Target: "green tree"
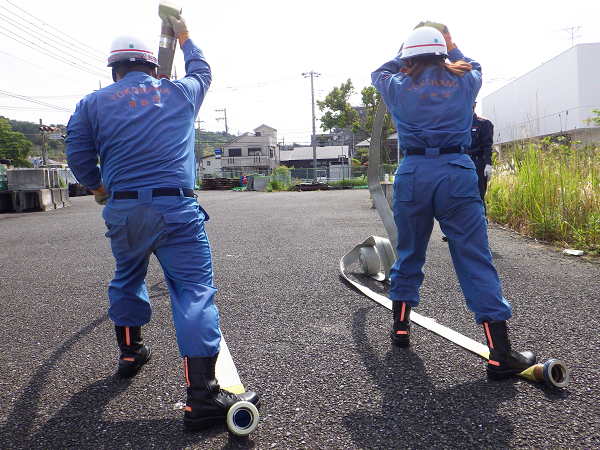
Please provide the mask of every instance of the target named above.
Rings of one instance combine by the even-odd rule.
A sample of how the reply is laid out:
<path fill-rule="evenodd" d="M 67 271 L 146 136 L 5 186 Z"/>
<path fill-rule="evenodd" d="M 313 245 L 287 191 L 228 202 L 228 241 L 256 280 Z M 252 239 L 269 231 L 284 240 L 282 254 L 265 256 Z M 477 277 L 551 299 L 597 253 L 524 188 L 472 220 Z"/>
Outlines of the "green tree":
<path fill-rule="evenodd" d="M 195 153 L 197 160 L 198 160 L 205 156 L 209 156 L 215 154 L 215 149 L 220 148 L 228 142 L 236 138 L 236 136 L 229 134 L 226 137 L 224 133 L 216 132 L 212 132 L 195 129 Z"/>
<path fill-rule="evenodd" d="M 12 164 L 16 167 L 32 167 L 32 165 L 27 159 L 28 154 L 32 144 L 22 133 L 17 132 L 13 132 L 7 119 L 0 118 L 0 158 L 12 160 Z"/>
<path fill-rule="evenodd" d="M 365 117 L 363 121 L 355 124 L 353 131 L 360 130 L 371 136 L 373 132 L 373 125 L 377 109 L 382 100 L 380 93 L 372 86 L 367 86 L 361 90 L 362 101 L 365 106 Z M 388 111 L 384 119 L 381 137 L 380 146 L 381 155 L 380 156 L 382 165 L 389 162 L 388 147 L 389 136 L 395 131 L 395 127 Z"/>
<path fill-rule="evenodd" d="M 361 98 L 366 112 L 361 117 L 348 101 L 350 97 L 355 91 L 351 79 L 349 79 L 339 87 L 335 87 L 326 97 L 324 101 L 317 101 L 320 111 L 327 111 L 321 118 L 321 127 L 324 131 L 336 128 L 351 128 L 352 132 L 356 135 L 358 140 L 369 138 L 372 134 L 375 114 L 382 99 L 378 91 L 372 86 L 367 86 L 361 90 Z M 380 158 L 382 164 L 388 163 L 388 142 L 390 134 L 395 130 L 391 117 L 387 112 L 384 121 L 380 144 L 381 152 Z M 368 161 L 368 153 L 357 158 L 363 162 L 366 157 Z"/>
<path fill-rule="evenodd" d="M 355 151 L 353 161 L 355 160 L 358 161 L 359 165 L 361 165 L 368 161 L 369 157 L 369 149 L 367 148 L 357 148 Z"/>
<path fill-rule="evenodd" d="M 331 130 L 337 127 L 341 129 L 351 127 L 358 120 L 358 114 L 348 101 L 351 95 L 355 93 L 351 79 L 349 79 L 339 87 L 336 86 L 326 97 L 324 101 L 316 101 L 321 112 L 325 111 L 324 115 L 320 118 L 321 123 L 321 127 L 324 131 Z"/>

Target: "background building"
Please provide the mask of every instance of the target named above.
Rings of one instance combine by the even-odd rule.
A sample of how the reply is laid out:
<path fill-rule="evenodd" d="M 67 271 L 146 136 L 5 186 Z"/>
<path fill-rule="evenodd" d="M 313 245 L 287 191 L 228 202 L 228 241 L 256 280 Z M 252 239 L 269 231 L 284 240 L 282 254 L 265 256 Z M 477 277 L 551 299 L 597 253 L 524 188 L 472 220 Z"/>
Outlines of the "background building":
<path fill-rule="evenodd" d="M 270 174 L 274 168 L 279 166 L 277 147 L 277 130 L 269 126 L 263 124 L 253 130 L 253 133 L 249 132 L 243 134 L 224 145 L 222 149 L 221 164 L 221 170 L 228 173 L 233 177 L 243 175 L 243 173 L 259 173 Z"/>
<path fill-rule="evenodd" d="M 203 157 L 198 162 L 198 168 L 197 168 L 199 176 L 208 176 L 221 173 L 222 170 L 221 165 L 221 155 L 211 155 Z"/>
<path fill-rule="evenodd" d="M 600 141 L 600 126 L 590 123 L 590 118 L 595 117 L 591 110 L 600 108 L 600 43 L 578 44 L 484 98 L 482 102 L 482 115 L 494 122 L 494 144 L 500 144 L 535 137 L 557 136 L 562 135 L 574 140 L 580 140 L 584 142 Z"/>
<path fill-rule="evenodd" d="M 337 180 L 350 177 L 350 168 L 348 165 L 348 158 L 349 146 L 331 146 L 316 147 L 317 171 L 317 178 L 321 181 L 328 181 Z M 281 164 L 294 169 L 292 171 L 292 177 L 299 179 L 311 179 L 314 175 L 314 160 L 313 147 L 296 147 L 290 151 L 281 151 L 279 156 Z"/>

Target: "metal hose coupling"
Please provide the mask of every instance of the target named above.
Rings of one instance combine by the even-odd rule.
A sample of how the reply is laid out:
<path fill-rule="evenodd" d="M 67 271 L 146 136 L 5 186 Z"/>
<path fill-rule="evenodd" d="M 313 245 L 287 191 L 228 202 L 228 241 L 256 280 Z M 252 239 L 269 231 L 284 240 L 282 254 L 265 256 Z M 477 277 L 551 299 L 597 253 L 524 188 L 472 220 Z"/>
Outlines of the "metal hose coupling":
<path fill-rule="evenodd" d="M 530 367 L 518 375 L 539 382 L 544 382 L 556 388 L 564 388 L 569 384 L 570 376 L 570 372 L 565 363 L 558 359 L 551 359 L 543 364 L 537 364 Z"/>

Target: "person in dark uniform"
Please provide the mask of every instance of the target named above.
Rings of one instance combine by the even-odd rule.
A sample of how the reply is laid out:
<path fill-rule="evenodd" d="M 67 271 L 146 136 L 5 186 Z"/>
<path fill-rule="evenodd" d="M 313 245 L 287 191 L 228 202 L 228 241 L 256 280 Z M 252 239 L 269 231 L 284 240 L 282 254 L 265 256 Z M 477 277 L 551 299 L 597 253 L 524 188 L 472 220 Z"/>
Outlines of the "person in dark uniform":
<path fill-rule="evenodd" d="M 485 208 L 485 196 L 487 188 L 487 183 L 492 179 L 492 155 L 493 133 L 494 128 L 492 123 L 489 119 L 479 116 L 475 113 L 475 107 L 477 103 L 473 103 L 473 120 L 471 130 L 471 145 L 468 152 L 475 165 L 478 178 L 478 186 L 481 199 L 484 203 Z"/>

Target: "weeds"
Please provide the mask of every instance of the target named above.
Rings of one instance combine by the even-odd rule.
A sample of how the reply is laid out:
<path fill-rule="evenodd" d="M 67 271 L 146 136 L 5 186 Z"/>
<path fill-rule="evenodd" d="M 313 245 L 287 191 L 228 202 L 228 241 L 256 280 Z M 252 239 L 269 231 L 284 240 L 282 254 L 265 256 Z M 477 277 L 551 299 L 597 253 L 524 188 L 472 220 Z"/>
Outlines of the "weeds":
<path fill-rule="evenodd" d="M 600 166 L 597 161 L 600 154 L 600 146 L 573 144 L 567 145 L 563 142 L 553 143 L 548 140 L 544 140 L 538 143 L 530 143 L 523 147 L 513 147 L 504 151 L 504 163 L 496 165 L 496 175 L 490 183 L 486 200 L 490 217 L 497 222 L 503 223 L 522 234 L 541 240 L 561 245 L 585 250 L 593 254 L 600 254 Z"/>

